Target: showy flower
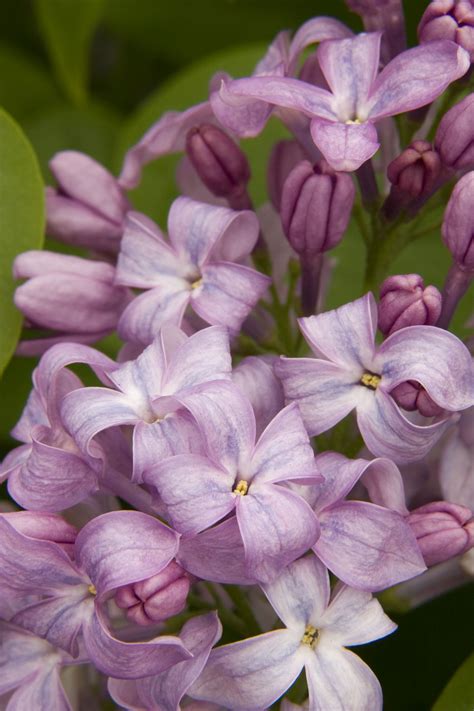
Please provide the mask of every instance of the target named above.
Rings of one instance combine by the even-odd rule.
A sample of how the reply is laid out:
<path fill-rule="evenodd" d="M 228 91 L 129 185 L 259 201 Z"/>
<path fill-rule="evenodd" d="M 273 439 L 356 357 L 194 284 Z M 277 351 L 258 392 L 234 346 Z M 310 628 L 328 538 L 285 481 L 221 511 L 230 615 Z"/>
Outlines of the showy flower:
<path fill-rule="evenodd" d="M 358 426 L 367 446 L 374 455 L 387 457 L 401 463 L 421 459 L 429 450 L 450 424 L 450 413 L 468 408 L 474 401 L 474 382 L 472 361 L 468 350 L 458 338 L 442 329 L 430 326 L 411 326 L 395 332 L 377 348 L 374 342 L 377 319 L 376 305 L 371 293 L 359 299 L 330 312 L 299 320 L 300 327 L 313 352 L 322 358 L 281 359 L 274 367 L 282 381 L 286 399 L 297 402 L 309 434 L 316 435 L 328 430 L 355 408 Z M 430 424 L 415 424 L 402 413 L 390 393 L 397 385 L 408 380 L 419 382 L 437 405 L 449 412 L 446 416 Z"/>
<path fill-rule="evenodd" d="M 372 156 L 379 147 L 375 123 L 384 118 L 420 107 L 431 102 L 441 94 L 451 82 L 465 74 L 470 65 L 468 52 L 449 41 L 439 41 L 411 49 L 398 55 L 377 76 L 381 33 L 375 32 L 349 38 L 323 41 L 317 51 L 317 59 L 331 91 L 295 79 L 278 76 L 244 78 L 228 82 L 223 81 L 220 90 L 212 95 L 211 102 L 215 114 L 222 124 L 242 136 L 256 136 L 264 126 L 261 120 L 262 107 L 268 104 L 298 112 L 311 120 L 310 127 L 312 139 L 332 167 L 338 171 L 353 171 Z"/>
<path fill-rule="evenodd" d="M 127 643 L 116 638 L 109 631 L 105 609 L 106 601 L 114 589 L 157 574 L 171 562 L 178 549 L 179 536 L 156 519 L 138 511 L 121 511 L 107 513 L 92 520 L 82 529 L 75 540 L 72 560 L 59 544 L 22 533 L 16 519 L 7 514 L 0 515 L 0 586 L 2 597 L 16 599 L 17 610 L 10 621 L 45 639 L 74 657 L 78 656 L 82 639 L 87 655 L 99 669 L 105 673 L 122 678 L 137 678 L 158 673 L 191 655 L 179 638 L 171 636 L 158 637 L 146 642 Z"/>
<path fill-rule="evenodd" d="M 185 396 L 181 399 L 200 425 L 207 456 L 181 454 L 157 464 L 144 474 L 144 481 L 155 486 L 165 504 L 174 528 L 183 534 L 192 535 L 205 529 L 235 511 L 244 546 L 248 575 L 259 580 L 269 581 L 287 564 L 305 552 L 314 544 L 319 532 L 316 517 L 305 500 L 282 484 L 291 480 L 316 481 L 320 479 L 315 470 L 313 452 L 296 405 L 285 408 L 272 420 L 256 443 L 256 424 L 250 402 L 232 385 L 222 381 Z"/>
<path fill-rule="evenodd" d="M 344 647 L 367 643 L 391 633 L 397 626 L 384 614 L 382 607 L 370 594 L 342 585 L 336 587 L 330 599 L 329 575 L 326 569 L 313 555 L 296 561 L 287 567 L 273 583 L 263 586 L 267 598 L 286 627 L 213 650 L 202 674 L 188 692 L 194 698 L 214 702 L 235 710 L 268 708 L 291 686 L 304 667 L 309 690 L 309 707 L 314 711 L 346 711 L 349 699 L 352 708 L 379 711 L 382 707 L 382 692 L 377 678 L 362 660 Z"/>
<path fill-rule="evenodd" d="M 259 229 L 258 221 L 254 213 L 247 211 L 236 212 L 226 208 L 209 205 L 181 197 L 174 201 L 168 217 L 169 244 L 164 238 L 157 226 L 144 216 L 134 213 L 129 216 L 121 247 L 117 271 L 117 282 L 123 284 L 147 290 L 133 301 L 124 311 L 118 326 L 119 333 L 126 339 L 145 344 L 150 343 L 166 321 L 180 326 L 188 306 L 208 324 L 225 326 L 232 331 L 238 331 L 242 323 L 269 285 L 268 277 L 239 263 L 249 255 L 257 241 Z"/>

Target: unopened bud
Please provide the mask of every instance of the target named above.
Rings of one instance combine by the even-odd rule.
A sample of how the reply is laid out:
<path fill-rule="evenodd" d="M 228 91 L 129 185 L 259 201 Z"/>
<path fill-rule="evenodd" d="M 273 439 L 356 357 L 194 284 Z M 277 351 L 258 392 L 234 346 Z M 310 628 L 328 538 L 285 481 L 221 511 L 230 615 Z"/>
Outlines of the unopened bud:
<path fill-rule="evenodd" d="M 380 287 L 380 300 L 378 308 L 378 326 L 382 333 L 387 336 L 404 327 L 418 325 L 435 325 L 441 312 L 442 300 L 441 292 L 434 286 L 425 287 L 422 277 L 416 274 L 398 275 L 387 278 Z"/>
<path fill-rule="evenodd" d="M 190 585 L 190 579 L 182 567 L 173 560 L 164 570 L 148 579 L 119 588 L 116 592 L 115 601 L 118 607 L 126 611 L 126 615 L 131 621 L 143 626 L 162 621 L 179 613 L 184 609 Z"/>
<path fill-rule="evenodd" d="M 425 11 L 418 26 L 418 36 L 421 44 L 435 40 L 451 40 L 469 52 L 472 60 L 474 56 L 474 8 L 471 0 L 432 0 Z"/>
<path fill-rule="evenodd" d="M 462 177 L 457 183 L 452 193 L 445 211 L 442 229 L 442 234 L 444 242 L 450 251 L 455 262 L 461 267 L 470 271 L 474 269 L 474 214 L 473 210 L 474 200 L 474 170 Z"/>
<path fill-rule="evenodd" d="M 250 177 L 250 168 L 246 156 L 237 144 L 221 129 L 211 124 L 203 124 L 189 130 L 186 139 L 186 152 L 201 180 L 216 197 L 225 197 L 231 202 L 246 191 L 246 186 Z"/>
<path fill-rule="evenodd" d="M 404 17 L 402 0 L 345 0 L 348 7 L 362 17 L 364 27 L 367 32 L 373 32 L 377 31 L 382 32 L 380 56 L 383 64 L 387 64 L 390 60 L 406 48 L 405 22 Z"/>
<path fill-rule="evenodd" d="M 433 189 L 439 177 L 441 169 L 440 157 L 429 142 L 417 139 L 388 165 L 387 173 L 389 180 L 398 191 L 409 199 L 415 199 L 427 194 Z"/>
<path fill-rule="evenodd" d="M 299 144 L 293 140 L 283 140 L 276 143 L 273 148 L 268 162 L 267 179 L 268 189 L 270 200 L 277 211 L 280 211 L 281 197 L 283 186 L 289 174 L 296 165 L 305 158 L 305 153 Z"/>
<path fill-rule="evenodd" d="M 413 411 L 418 410 L 420 414 L 426 417 L 433 417 L 442 413 L 442 408 L 436 404 L 421 385 L 415 381 L 410 380 L 399 384 L 389 393 L 401 408 L 407 411 Z"/>
<path fill-rule="evenodd" d="M 474 544 L 474 523 L 471 510 L 464 506 L 442 501 L 430 503 L 420 507 L 409 513 L 407 520 L 416 538 L 424 559 L 427 566 L 432 566 L 468 551 Z"/>
<path fill-rule="evenodd" d="M 335 247 L 341 240 L 349 222 L 355 194 L 355 188 L 351 177 L 346 173 L 335 172 L 324 160 L 313 167 L 309 161 L 301 161 L 289 174 L 284 184 L 281 199 L 281 217 L 283 229 L 293 249 L 300 255 L 313 255 L 320 254 Z"/>
<path fill-rule="evenodd" d="M 461 101 L 452 107 L 443 117 L 438 127 L 435 138 L 435 146 L 441 158 L 443 165 L 457 170 L 474 168 L 474 94 L 470 94 Z"/>
<path fill-rule="evenodd" d="M 87 155 L 74 151 L 64 151 L 55 155 L 48 165 L 58 184 L 58 189 L 46 188 L 47 226 L 46 230 L 48 235 L 68 244 L 110 253 L 118 252 L 123 231 L 123 220 L 129 208 L 129 204 L 115 178 L 101 165 Z"/>

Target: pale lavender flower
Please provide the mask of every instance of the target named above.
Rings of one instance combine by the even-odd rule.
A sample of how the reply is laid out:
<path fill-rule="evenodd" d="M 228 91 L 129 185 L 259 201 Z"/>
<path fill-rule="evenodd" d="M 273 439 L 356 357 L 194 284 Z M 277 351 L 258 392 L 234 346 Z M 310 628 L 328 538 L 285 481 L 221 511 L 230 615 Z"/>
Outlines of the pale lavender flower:
<path fill-rule="evenodd" d="M 316 316 L 300 319 L 300 328 L 317 358 L 282 359 L 275 367 L 288 400 L 298 402 L 309 435 L 320 434 L 333 426 L 356 407 L 358 426 L 366 444 L 373 454 L 387 457 L 401 463 L 421 459 L 429 450 L 449 425 L 449 413 L 468 408 L 474 401 L 473 369 L 470 354 L 462 342 L 450 333 L 432 326 L 413 326 L 402 329 L 393 334 L 377 348 L 374 342 L 376 323 L 376 305 L 371 293 L 338 309 Z M 408 380 L 419 382 L 437 405 L 448 411 L 448 416 L 430 424 L 415 424 L 402 414 L 390 393 L 397 385 Z"/>
<path fill-rule="evenodd" d="M 447 500 L 467 507 L 474 511 L 474 407 L 462 414 L 460 419 L 448 434 L 440 455 L 439 466 L 439 480 L 443 497 Z"/>
<path fill-rule="evenodd" d="M 115 283 L 116 270 L 111 264 L 53 252 L 32 250 L 21 254 L 14 260 L 13 273 L 15 278 L 28 280 L 16 289 L 14 297 L 15 304 L 27 319 L 27 326 L 46 331 L 42 337 L 22 341 L 17 350 L 20 355 L 41 355 L 54 343 L 68 341 L 91 343 L 98 341 L 116 329 L 121 314 L 133 296 L 129 290 Z"/>
<path fill-rule="evenodd" d="M 258 437 L 270 422 L 284 406 L 284 397 L 281 385 L 273 370 L 273 365 L 277 358 L 269 356 L 265 357 L 250 356 L 242 360 L 232 373 L 232 380 L 238 388 L 251 402 L 255 417 L 256 425 L 256 433 Z"/>
<path fill-rule="evenodd" d="M 22 603 L 10 621 L 45 639 L 74 657 L 78 657 L 83 642 L 88 658 L 104 673 L 123 678 L 137 678 L 161 672 L 178 662 L 191 656 L 179 638 L 170 636 L 158 637 L 146 642 L 127 643 L 116 638 L 109 632 L 105 604 L 112 590 L 157 574 L 172 561 L 178 549 L 179 536 L 156 519 L 138 511 L 118 511 L 99 516 L 88 523 L 79 533 L 74 543 L 73 561 L 57 543 L 23 534 L 16 518 L 7 513 L 0 516 L 0 587 L 5 598 L 13 597 L 18 605 Z"/>
<path fill-rule="evenodd" d="M 169 243 L 165 240 L 157 226 L 146 217 L 135 213 L 130 214 L 122 242 L 117 271 L 117 282 L 146 290 L 127 307 L 120 320 L 118 330 L 125 339 L 147 344 L 151 342 L 166 321 L 181 324 L 188 306 L 205 322 L 228 327 L 232 331 L 238 331 L 243 321 L 269 286 L 269 278 L 241 263 L 250 253 L 258 240 L 259 226 L 255 214 L 247 210 L 239 212 L 194 201 L 182 196 L 173 202 L 168 219 Z"/>
<path fill-rule="evenodd" d="M 88 248 L 96 251 L 115 254 L 119 248 L 126 213 L 129 208 L 129 204 L 115 178 L 100 164 L 88 156 L 76 151 L 62 151 L 54 156 L 48 165 L 58 184 L 58 189 L 46 188 L 47 223 L 46 230 L 48 235 L 68 244 Z"/>
<path fill-rule="evenodd" d="M 304 667 L 309 690 L 309 707 L 314 711 L 345 711 L 349 699 L 353 709 L 368 709 L 378 711 L 382 708 L 382 693 L 379 682 L 366 664 L 344 647 L 368 643 L 390 633 L 397 627 L 384 613 L 379 603 L 368 593 L 339 584 L 330 599 L 329 575 L 325 567 L 313 555 L 296 561 L 286 568 L 275 581 L 262 587 L 266 596 L 286 627 L 236 643 L 219 647 L 212 651 L 204 671 L 188 692 L 194 698 L 210 701 L 237 710 L 266 708 L 282 696 L 293 683 Z"/>
<path fill-rule="evenodd" d="M 309 119 L 312 139 L 332 167 L 339 171 L 354 171 L 375 153 L 379 146 L 375 123 L 387 117 L 426 105 L 439 96 L 451 82 L 466 73 L 470 64 L 468 54 L 454 43 L 447 41 L 435 42 L 408 50 L 395 57 L 377 77 L 379 59 L 380 33 L 368 33 L 352 38 L 323 41 L 317 52 L 319 63 L 331 91 L 291 78 L 274 76 L 246 78 L 228 82 L 223 81 L 220 90 L 212 95 L 211 102 L 215 114 L 221 123 L 242 136 L 255 136 L 262 130 L 261 107 L 268 104 L 298 112 Z M 257 99 L 257 110 L 253 109 Z"/>
<path fill-rule="evenodd" d="M 167 508 L 173 527 L 183 535 L 197 534 L 235 511 L 245 551 L 247 574 L 255 579 L 267 581 L 271 579 L 287 564 L 308 550 L 314 543 L 319 533 L 316 517 L 307 502 L 282 484 L 291 480 L 317 482 L 320 478 L 315 469 L 313 452 L 296 405 L 291 405 L 283 410 L 270 422 L 256 443 L 255 417 L 250 403 L 232 384 L 221 381 L 182 396 L 181 400 L 194 416 L 200 427 L 208 456 L 181 454 L 156 464 L 144 476 L 145 482 L 155 486 Z"/>
<path fill-rule="evenodd" d="M 159 709 L 165 711 L 180 711 L 183 697 L 194 681 L 198 678 L 208 659 L 211 649 L 221 636 L 222 630 L 219 620 L 215 612 L 196 617 L 186 622 L 178 636 L 185 646 L 194 657 L 179 662 L 167 670 L 156 675 L 135 680 L 116 679 L 110 678 L 108 684 L 109 691 L 113 699 L 123 707 L 132 708 L 136 711 L 149 711 L 149 709 Z M 211 711 L 209 706 L 202 711 Z M 186 710 L 191 707 L 186 705 Z"/>

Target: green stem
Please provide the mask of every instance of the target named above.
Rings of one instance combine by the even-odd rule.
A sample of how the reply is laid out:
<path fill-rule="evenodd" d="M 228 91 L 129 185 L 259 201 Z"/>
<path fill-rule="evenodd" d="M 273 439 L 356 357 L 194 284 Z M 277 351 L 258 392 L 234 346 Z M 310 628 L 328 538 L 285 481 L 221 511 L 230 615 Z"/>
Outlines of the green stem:
<path fill-rule="evenodd" d="M 226 591 L 231 599 L 235 607 L 239 617 L 246 625 L 252 637 L 261 633 L 261 629 L 254 615 L 251 607 L 247 599 L 244 591 L 239 586 L 228 585 L 226 587 Z"/>

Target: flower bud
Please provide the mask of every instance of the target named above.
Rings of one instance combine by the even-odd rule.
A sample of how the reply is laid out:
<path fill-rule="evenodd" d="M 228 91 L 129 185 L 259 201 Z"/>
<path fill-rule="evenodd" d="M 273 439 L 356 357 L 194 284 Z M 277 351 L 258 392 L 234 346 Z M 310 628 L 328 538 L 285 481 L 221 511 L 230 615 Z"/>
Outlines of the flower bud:
<path fill-rule="evenodd" d="M 455 170 L 468 169 L 474 169 L 474 94 L 470 94 L 461 101 L 452 107 L 443 117 L 438 127 L 435 138 L 435 146 L 444 165 Z"/>
<path fill-rule="evenodd" d="M 442 234 L 444 242 L 450 251 L 456 264 L 464 269 L 474 270 L 474 214 L 473 210 L 474 200 L 474 170 L 462 177 L 457 183 L 452 193 L 445 211 L 442 229 Z"/>
<path fill-rule="evenodd" d="M 429 142 L 422 140 L 415 141 L 390 163 L 387 170 L 388 179 L 398 191 L 409 199 L 414 199 L 429 194 L 435 185 L 439 177 L 441 169 L 440 157 Z"/>
<path fill-rule="evenodd" d="M 181 612 L 185 607 L 190 585 L 190 579 L 182 567 L 173 560 L 159 573 L 145 580 L 119 588 L 115 595 L 115 601 L 118 607 L 126 611 L 126 615 L 130 621 L 143 626 L 162 621 Z"/>
<path fill-rule="evenodd" d="M 471 0 L 432 0 L 425 11 L 418 26 L 418 36 L 421 44 L 435 40 L 450 40 L 458 44 L 470 53 L 471 61 L 474 57 L 474 8 Z"/>
<path fill-rule="evenodd" d="M 333 248 L 340 242 L 349 222 L 355 194 L 355 188 L 351 177 L 346 173 L 336 172 L 323 160 L 313 167 L 309 161 L 302 161 L 290 172 L 283 186 L 280 211 L 283 229 L 293 249 L 300 255 L 316 255 Z"/>
<path fill-rule="evenodd" d="M 443 409 L 434 402 L 423 387 L 417 381 L 406 381 L 396 386 L 390 393 L 399 406 L 408 411 L 413 411 L 418 410 L 420 414 L 426 417 L 433 417 L 442 413 Z"/>
<path fill-rule="evenodd" d="M 268 193 L 271 201 L 276 210 L 280 211 L 281 195 L 285 181 L 292 169 L 301 161 L 305 159 L 305 154 L 303 150 L 297 142 L 293 140 L 283 140 L 276 143 L 273 148 L 269 158 L 267 174 Z"/>
<path fill-rule="evenodd" d="M 58 184 L 58 189 L 46 188 L 47 223 L 46 230 L 48 235 L 68 244 L 114 254 L 118 252 L 123 231 L 123 221 L 129 205 L 115 178 L 102 166 L 87 155 L 74 151 L 64 151 L 55 155 L 48 165 Z"/>
<path fill-rule="evenodd" d="M 79 257 L 44 251 L 33 250 L 19 255 L 15 260 L 13 269 L 15 278 L 23 278 L 28 280 L 16 289 L 14 300 L 17 307 L 25 315 L 29 326 L 59 333 L 53 334 L 47 333 L 45 338 L 23 342 L 19 348 L 19 352 L 25 355 L 41 354 L 55 341 L 74 340 L 85 343 L 91 343 L 100 339 L 116 328 L 119 317 L 129 299 L 129 291 L 125 288 L 114 284 L 115 268 L 108 263 L 83 259 Z"/>
<path fill-rule="evenodd" d="M 380 300 L 378 308 L 378 326 L 382 333 L 387 336 L 404 327 L 418 325 L 435 325 L 441 312 L 442 298 L 438 289 L 433 286 L 424 287 L 424 283 L 422 277 L 416 274 L 398 275 L 387 278 L 380 287 Z"/>
<path fill-rule="evenodd" d="M 467 507 L 443 501 L 437 501 L 422 506 L 409 513 L 407 520 L 415 536 L 427 566 L 432 566 L 465 552 L 474 546 L 474 522 L 472 518 L 472 512 Z"/>
<path fill-rule="evenodd" d="M 211 124 L 201 124 L 200 126 L 190 129 L 186 138 L 186 152 L 201 180 L 215 196 L 228 198 L 231 202 L 246 191 L 246 186 L 250 178 L 250 168 L 246 156 L 237 144 L 221 129 Z"/>

